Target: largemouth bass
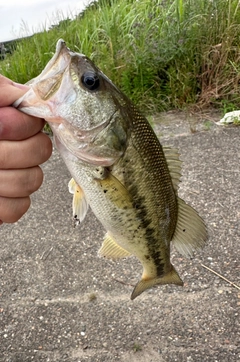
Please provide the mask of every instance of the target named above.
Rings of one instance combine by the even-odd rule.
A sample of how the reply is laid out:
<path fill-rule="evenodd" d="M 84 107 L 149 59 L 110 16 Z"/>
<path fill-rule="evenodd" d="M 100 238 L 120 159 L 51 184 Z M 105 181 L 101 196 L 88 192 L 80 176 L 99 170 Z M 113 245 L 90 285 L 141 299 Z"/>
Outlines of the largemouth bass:
<path fill-rule="evenodd" d="M 194 250 L 203 247 L 206 241 L 207 235 L 204 223 L 195 211 L 176 195 L 180 176 L 181 163 L 176 150 L 168 148 L 163 149 L 155 133 L 146 119 L 123 93 L 84 55 L 71 51 L 63 40 L 59 40 L 56 47 L 56 52 L 40 75 L 28 83 L 31 89 L 13 105 L 21 111 L 34 116 L 45 118 L 52 129 L 56 145 L 73 178 L 69 184 L 69 190 L 73 195 L 73 207 L 74 217 L 78 220 L 83 221 L 89 205 L 107 232 L 106 236 L 99 251 L 100 256 L 115 259 L 132 255 L 136 256 L 142 264 L 143 270 L 142 278 L 136 285 L 131 296 L 132 300 L 145 290 L 158 284 L 169 284 L 184 285 L 170 260 L 170 244 L 172 243 L 183 256 L 191 256 Z"/>

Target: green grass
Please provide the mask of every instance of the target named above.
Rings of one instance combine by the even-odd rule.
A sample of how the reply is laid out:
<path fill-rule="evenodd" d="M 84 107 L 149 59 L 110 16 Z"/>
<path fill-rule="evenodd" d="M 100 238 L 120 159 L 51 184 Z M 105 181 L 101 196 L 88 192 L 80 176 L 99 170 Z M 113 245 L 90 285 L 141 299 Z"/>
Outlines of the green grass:
<path fill-rule="evenodd" d="M 142 351 L 142 347 L 139 343 L 135 342 L 133 346 L 133 350 L 135 353 L 141 351 Z"/>
<path fill-rule="evenodd" d="M 16 81 L 24 83 L 39 74 L 54 52 L 56 43 L 59 38 L 63 38 L 71 49 L 85 54 L 90 57 L 109 78 L 116 84 L 137 104 L 143 109 L 154 112 L 174 108 L 184 108 L 197 104 L 201 106 L 212 106 L 236 109 L 240 107 L 239 84 L 240 71 L 239 58 L 240 30 L 240 6 L 238 0 L 148 0 L 144 1 L 122 0 L 99 0 L 99 2 L 90 6 L 81 14 L 73 20 L 60 20 L 58 25 L 19 42 L 15 52 L 4 61 L 0 63 L 0 72 Z"/>

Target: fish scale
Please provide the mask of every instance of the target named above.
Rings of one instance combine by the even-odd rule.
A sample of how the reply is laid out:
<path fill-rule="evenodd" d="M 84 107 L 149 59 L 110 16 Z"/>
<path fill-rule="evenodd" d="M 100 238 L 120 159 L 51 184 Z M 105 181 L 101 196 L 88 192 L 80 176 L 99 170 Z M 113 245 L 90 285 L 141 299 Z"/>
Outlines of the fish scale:
<path fill-rule="evenodd" d="M 130 101 L 85 55 L 76 53 L 67 48 L 65 42 L 60 39 L 57 44 L 56 52 L 39 76 L 28 82 L 30 89 L 25 95 L 15 102 L 14 106 L 23 112 L 46 119 L 53 131 L 56 146 L 73 178 L 69 183 L 69 190 L 73 195 L 73 216 L 75 221 L 82 222 L 90 206 L 92 210 L 107 232 L 98 254 L 102 257 L 117 259 L 133 255 L 139 260 L 143 268 L 142 277 L 135 287 L 131 296 L 133 300 L 145 290 L 156 285 L 170 284 L 183 285 L 182 281 L 170 260 L 170 248 L 172 243 L 183 256 L 191 256 L 195 250 L 203 247 L 206 243 L 207 235 L 205 224 L 196 211 L 177 196 L 181 162 L 179 160 L 177 151 L 169 148 L 163 148 L 147 120 Z"/>
<path fill-rule="evenodd" d="M 168 224 L 168 219 L 170 219 L 170 225 L 167 225 L 168 235 L 166 235 L 166 229 L 164 233 L 169 244 L 176 226 L 177 206 L 176 197 L 166 161 L 162 148 L 155 134 L 146 119 L 134 109 L 133 118 L 133 129 L 131 135 L 130 143 L 123 158 L 123 163 L 125 157 L 132 159 L 132 164 L 136 158 L 141 160 L 141 165 L 133 166 L 131 176 L 128 172 L 125 176 L 123 181 L 131 194 L 135 203 L 140 205 L 146 209 L 146 216 L 153 218 L 155 214 L 157 223 Z M 138 178 L 143 177 L 143 171 L 145 176 L 145 182 L 140 183 Z M 170 212 L 166 215 L 166 209 Z M 131 165 L 129 165 L 129 172 L 131 169 Z M 158 225 L 154 225 L 156 230 Z M 150 201 L 147 200 L 152 196 Z M 144 144 L 142 141 L 144 138 Z"/>
<path fill-rule="evenodd" d="M 146 251 L 144 258 L 155 266 L 155 273 L 160 277 L 171 270 L 171 264 L 163 260 L 169 260 L 169 245 L 175 228 L 177 203 L 167 165 L 161 146 L 146 119 L 134 109 L 133 124 L 133 128 L 130 143 L 126 152 L 126 157 L 133 160 L 138 158 L 142 161 L 140 167 L 133 167 L 133 171 L 127 181 L 125 176 L 124 180 L 130 194 L 132 195 L 133 205 L 139 205 L 136 214 L 141 220 L 141 225 L 144 230 L 144 237 L 146 241 Z M 139 183 L 139 177 L 143 177 L 142 170 L 146 178 L 145 183 Z M 131 156 L 133 150 L 136 155 Z M 163 226 L 159 228 L 160 221 Z M 144 145 L 141 141 L 144 137 Z M 165 209 L 169 210 L 167 215 Z M 142 236 L 140 236 L 139 240 L 142 240 Z"/>

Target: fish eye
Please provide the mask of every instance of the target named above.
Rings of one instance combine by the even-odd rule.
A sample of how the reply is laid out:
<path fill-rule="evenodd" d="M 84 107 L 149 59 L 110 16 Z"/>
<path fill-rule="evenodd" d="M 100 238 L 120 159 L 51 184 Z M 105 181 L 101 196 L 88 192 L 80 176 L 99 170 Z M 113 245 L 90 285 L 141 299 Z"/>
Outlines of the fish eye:
<path fill-rule="evenodd" d="M 87 72 L 83 74 L 81 78 L 82 83 L 87 89 L 91 90 L 95 90 L 99 87 L 100 83 L 99 77 L 98 77 L 96 73 L 92 72 Z"/>

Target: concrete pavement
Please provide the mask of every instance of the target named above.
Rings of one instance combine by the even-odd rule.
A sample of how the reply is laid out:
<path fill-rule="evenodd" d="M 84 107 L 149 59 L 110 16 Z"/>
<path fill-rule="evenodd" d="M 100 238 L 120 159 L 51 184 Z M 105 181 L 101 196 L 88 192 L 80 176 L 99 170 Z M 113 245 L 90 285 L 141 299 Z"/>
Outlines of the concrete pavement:
<path fill-rule="evenodd" d="M 134 301 L 130 300 L 131 291 L 141 274 L 141 265 L 132 257 L 115 263 L 96 257 L 105 231 L 90 211 L 82 225 L 74 229 L 71 217 L 71 198 L 67 186 L 70 176 L 59 155 L 55 151 L 50 161 L 43 165 L 45 180 L 40 190 L 33 195 L 31 209 L 17 224 L 0 226 L 0 362 L 13 362 L 45 361 L 52 362 L 109 362 L 113 361 L 164 362 L 182 361 L 195 362 L 229 362 L 240 360 L 240 330 L 239 326 L 240 290 L 202 266 L 207 266 L 239 286 L 240 282 L 239 257 L 240 229 L 240 128 L 234 127 L 227 128 L 216 126 L 213 121 L 204 119 L 189 122 L 184 115 L 172 112 L 157 119 L 156 131 L 162 144 L 179 147 L 183 163 L 182 180 L 179 193 L 182 198 L 196 209 L 206 222 L 209 232 L 208 245 L 191 260 L 185 259 L 173 249 L 172 260 L 184 281 L 184 287 L 168 286 L 159 287 L 145 292 Z"/>

